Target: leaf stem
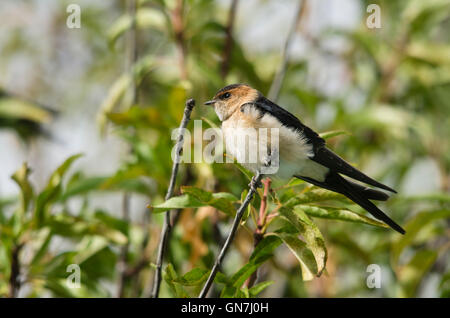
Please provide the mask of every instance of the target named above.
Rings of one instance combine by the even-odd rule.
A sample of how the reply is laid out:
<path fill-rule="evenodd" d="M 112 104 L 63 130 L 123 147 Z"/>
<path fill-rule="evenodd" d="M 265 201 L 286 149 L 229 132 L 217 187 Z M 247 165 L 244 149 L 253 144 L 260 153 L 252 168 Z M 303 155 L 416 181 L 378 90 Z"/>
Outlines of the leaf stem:
<path fill-rule="evenodd" d="M 259 213 L 259 217 L 257 225 L 258 230 L 262 229 L 262 228 L 265 223 L 266 218 L 267 214 L 267 202 L 268 194 L 270 190 L 271 183 L 271 179 L 269 178 L 265 178 L 262 182 L 264 186 L 264 191 L 263 196 L 260 207 Z"/>
<path fill-rule="evenodd" d="M 260 206 L 259 215 L 256 228 L 253 234 L 254 240 L 254 249 L 258 245 L 263 238 L 265 233 L 267 217 L 267 205 L 268 195 L 270 191 L 271 182 L 271 178 L 265 178 L 262 182 L 264 186 L 264 190 L 263 195 Z M 253 286 L 258 276 L 256 269 L 250 276 L 245 283 L 245 286 L 249 288 Z"/>

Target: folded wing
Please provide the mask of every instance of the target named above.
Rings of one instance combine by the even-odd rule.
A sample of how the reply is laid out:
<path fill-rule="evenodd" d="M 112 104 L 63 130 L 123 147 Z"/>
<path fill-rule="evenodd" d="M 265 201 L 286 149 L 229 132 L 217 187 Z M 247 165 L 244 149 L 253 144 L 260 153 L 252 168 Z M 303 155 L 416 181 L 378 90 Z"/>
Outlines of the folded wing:
<path fill-rule="evenodd" d="M 310 128 L 302 123 L 299 119 L 289 112 L 266 98 L 261 96 L 256 102 L 252 104 L 263 112 L 267 112 L 278 119 L 284 126 L 294 129 L 300 132 L 308 139 L 308 143 L 313 145 L 314 156 L 310 157 L 310 159 L 328 168 L 333 171 L 340 173 L 354 179 L 376 187 L 396 193 L 395 190 L 371 178 L 352 166 L 339 156 L 324 146 L 326 141 Z"/>

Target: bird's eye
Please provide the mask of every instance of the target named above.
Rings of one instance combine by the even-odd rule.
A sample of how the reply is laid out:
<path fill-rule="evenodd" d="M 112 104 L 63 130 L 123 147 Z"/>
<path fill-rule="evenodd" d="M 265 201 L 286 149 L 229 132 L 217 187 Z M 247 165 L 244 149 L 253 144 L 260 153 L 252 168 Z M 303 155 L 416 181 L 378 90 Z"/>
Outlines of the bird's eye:
<path fill-rule="evenodd" d="M 231 93 L 227 92 L 225 93 L 221 96 L 221 99 L 226 99 L 230 97 L 231 95 Z"/>

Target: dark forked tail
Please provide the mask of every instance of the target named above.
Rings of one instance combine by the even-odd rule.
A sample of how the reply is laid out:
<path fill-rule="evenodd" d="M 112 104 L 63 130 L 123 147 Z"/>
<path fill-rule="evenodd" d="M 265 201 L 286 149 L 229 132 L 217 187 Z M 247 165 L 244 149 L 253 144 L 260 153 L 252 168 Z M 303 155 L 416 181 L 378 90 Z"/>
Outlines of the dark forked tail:
<path fill-rule="evenodd" d="M 323 182 L 318 181 L 308 177 L 296 176 L 298 178 L 306 181 L 320 187 L 342 194 L 369 212 L 376 218 L 384 222 L 396 231 L 402 234 L 405 234 L 405 230 L 371 202 L 368 199 L 385 201 L 388 197 L 384 192 L 368 188 L 352 182 L 344 178 L 337 173 L 330 171 Z"/>

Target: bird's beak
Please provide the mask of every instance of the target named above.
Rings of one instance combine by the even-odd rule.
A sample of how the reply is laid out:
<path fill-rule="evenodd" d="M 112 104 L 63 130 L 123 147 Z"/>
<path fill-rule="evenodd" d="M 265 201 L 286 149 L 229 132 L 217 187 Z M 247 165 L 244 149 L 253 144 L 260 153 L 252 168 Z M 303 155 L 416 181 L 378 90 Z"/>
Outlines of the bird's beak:
<path fill-rule="evenodd" d="M 213 104 L 217 101 L 215 100 L 211 100 L 206 102 L 205 101 L 204 105 L 215 105 Z"/>

